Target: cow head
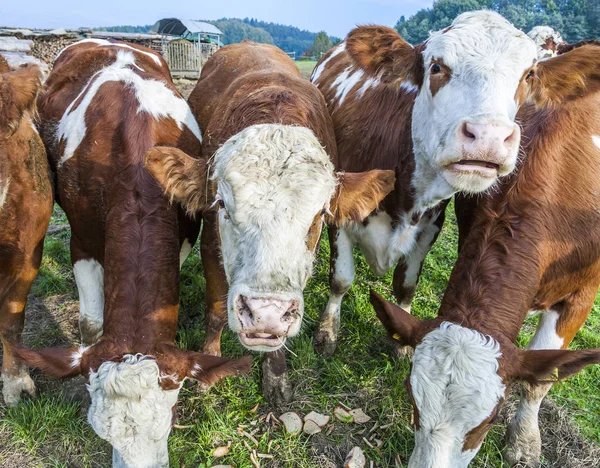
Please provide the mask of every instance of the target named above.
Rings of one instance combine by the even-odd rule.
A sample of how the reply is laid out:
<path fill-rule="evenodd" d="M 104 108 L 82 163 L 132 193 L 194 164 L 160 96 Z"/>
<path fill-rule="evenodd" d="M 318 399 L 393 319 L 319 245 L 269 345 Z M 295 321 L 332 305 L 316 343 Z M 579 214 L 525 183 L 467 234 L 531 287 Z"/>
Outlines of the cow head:
<path fill-rule="evenodd" d="M 125 353 L 119 345 L 108 340 L 101 339 L 96 345 L 87 348 L 73 349 L 48 348 L 35 351 L 23 348 L 17 350 L 18 355 L 31 366 L 39 368 L 47 374 L 59 378 L 82 374 L 88 377 L 89 383 L 87 387 L 91 397 L 91 403 L 88 413 L 88 421 L 98 435 L 113 445 L 113 467 L 130 468 L 169 467 L 167 443 L 179 392 L 185 378 L 193 378 L 211 385 L 226 376 L 248 371 L 251 363 L 250 357 L 232 360 L 179 349 L 173 345 L 160 345 L 152 355 Z"/>
<path fill-rule="evenodd" d="M 522 350 L 507 340 L 497 340 L 473 329 L 439 319 L 420 320 L 371 291 L 371 303 L 390 336 L 397 341 L 415 348 L 407 389 L 414 408 L 415 448 L 409 462 L 409 468 L 466 468 L 477 453 L 485 437 L 495 421 L 512 383 L 522 381 L 532 385 L 565 378 L 578 372 L 588 365 L 600 363 L 600 349 L 575 351 L 559 350 Z"/>
<path fill-rule="evenodd" d="M 409 92 L 416 93 L 412 116 L 412 135 L 417 175 L 427 181 L 427 190 L 436 190 L 441 198 L 447 198 L 456 191 L 476 193 L 488 189 L 498 178 L 511 172 L 516 165 L 521 131 L 514 120 L 520 103 L 518 90 L 522 84 L 531 78 L 529 72 L 536 62 L 537 52 L 533 41 L 498 14 L 490 11 L 476 11 L 459 15 L 449 28 L 434 33 L 422 44 L 414 47 L 407 43 L 392 29 L 374 26 L 359 27 L 351 32 L 346 39 L 346 50 L 356 63 L 369 74 Z"/>
<path fill-rule="evenodd" d="M 560 34 L 549 26 L 535 26 L 527 35 L 535 42 L 538 52 L 538 59 L 544 59 L 557 56 L 558 46 L 564 42 Z"/>
<path fill-rule="evenodd" d="M 340 224 L 347 220 L 360 221 L 369 215 L 393 188 L 395 180 L 394 171 L 371 171 L 363 173 L 336 173 L 328 155 L 308 128 L 266 124 L 248 127 L 225 142 L 213 156 L 210 178 L 213 182 L 214 209 L 218 210 L 218 228 L 223 265 L 229 285 L 228 304 L 229 326 L 239 337 L 244 346 L 256 351 L 275 351 L 283 345 L 287 337 L 295 336 L 299 332 L 303 315 L 303 290 L 311 273 L 324 219 Z M 148 154 L 146 166 L 168 193 L 193 211 L 202 205 L 194 202 L 197 192 L 198 180 L 207 176 L 202 171 L 184 174 L 176 168 L 184 169 L 194 160 L 179 150 L 165 149 L 175 154 L 178 162 L 170 165 L 167 158 L 157 156 L 163 149 L 155 148 Z"/>

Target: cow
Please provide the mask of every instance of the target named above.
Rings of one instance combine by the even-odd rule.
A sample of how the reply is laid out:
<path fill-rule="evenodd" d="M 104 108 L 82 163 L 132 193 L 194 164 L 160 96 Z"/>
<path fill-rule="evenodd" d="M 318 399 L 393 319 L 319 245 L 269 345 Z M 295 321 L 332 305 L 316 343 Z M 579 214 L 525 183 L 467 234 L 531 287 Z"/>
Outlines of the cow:
<path fill-rule="evenodd" d="M 89 379 L 88 390 L 91 397 L 87 420 L 98 435 L 113 445 L 113 467 L 168 467 L 167 441 L 180 388 L 187 377 L 211 384 L 223 377 L 249 369 L 250 357 L 232 360 L 180 349 L 175 344 L 179 302 L 179 269 L 199 231 L 198 222 L 187 217 L 182 208 L 170 203 L 144 166 L 144 155 L 155 145 L 172 146 L 198 156 L 201 146 L 201 132 L 187 104 L 174 87 L 167 64 L 162 57 L 150 49 L 121 42 L 84 40 L 66 48 L 61 52 L 38 100 L 42 136 L 56 177 L 56 199 L 67 215 L 71 228 L 71 259 L 80 301 L 80 328 L 83 346 L 69 349 L 49 348 L 38 350 L 20 349 L 17 354 L 30 365 L 58 378 L 82 374 Z"/>
<path fill-rule="evenodd" d="M 479 199 L 472 214 L 458 220 L 470 220 L 472 226 L 460 232 L 467 233 L 436 318 L 422 321 L 373 293 L 372 302 L 388 333 L 399 342 L 415 349 L 407 387 L 414 409 L 416 445 L 408 467 L 423 468 L 466 467 L 479 449 L 508 395 L 512 383 L 523 383 L 523 392 L 517 411 L 508 428 L 506 459 L 509 463 L 538 467 L 542 448 L 537 417 L 541 402 L 553 383 L 576 373 L 588 365 L 600 363 L 600 349 L 570 351 L 566 349 L 589 315 L 600 284 L 600 46 L 586 45 L 538 63 L 532 85 L 532 102 L 521 109 L 518 119 L 523 126 L 522 160 L 516 172 L 502 183 L 495 192 Z M 538 327 L 526 350 L 517 348 L 514 343 L 528 313 L 539 314 Z"/>
<path fill-rule="evenodd" d="M 536 26 L 530 30 L 527 34 L 535 43 L 538 51 L 538 59 L 542 60 L 542 59 L 555 57 L 558 53 L 559 46 L 565 42 L 559 32 L 548 26 Z"/>
<path fill-rule="evenodd" d="M 0 55 L 0 302 L 0 336 L 3 348 L 2 374 L 4 403 L 11 407 L 18 403 L 23 392 L 35 394 L 35 386 L 24 363 L 15 352 L 15 347 L 19 345 L 24 323 L 24 311 L 29 291 L 39 269 L 42 257 L 44 237 L 51 217 L 53 201 L 50 177 L 46 154 L 42 141 L 32 120 L 36 112 L 36 98 L 41 86 L 41 71 L 36 65 L 30 65 L 11 71 L 6 61 Z"/>
<path fill-rule="evenodd" d="M 334 171 L 337 155 L 333 126 L 322 95 L 316 87 L 302 78 L 294 62 L 275 46 L 244 42 L 222 48 L 206 62 L 197 85 L 188 99 L 192 110 L 205 133 L 202 154 L 209 162 L 208 174 L 181 150 L 155 148 L 149 153 L 147 166 L 169 196 L 203 218 L 201 253 L 207 282 L 206 331 L 204 352 L 219 355 L 221 332 L 226 322 L 247 349 L 267 353 L 263 366 L 263 391 L 271 402 L 289 401 L 293 394 L 287 376 L 284 349 L 286 339 L 299 333 L 302 322 L 304 305 L 303 290 L 311 273 L 324 219 L 333 224 L 364 220 L 394 187 L 394 171 L 377 170 L 355 173 Z M 211 179 L 208 189 L 213 208 L 200 213 L 205 178 Z"/>
<path fill-rule="evenodd" d="M 409 311 L 425 256 L 440 232 L 449 198 L 457 192 L 480 193 L 488 190 L 515 168 L 521 132 L 514 120 L 532 78 L 537 52 L 533 41 L 498 14 L 490 11 L 476 11 L 459 15 L 448 28 L 431 34 L 425 42 L 413 47 L 403 40 L 395 30 L 379 26 L 362 26 L 351 31 L 346 39 L 327 53 L 316 67 L 311 78 L 323 93 L 333 119 L 340 162 L 338 170 L 359 171 L 378 168 L 396 171 L 396 189 L 382 202 L 382 209 L 368 217 L 364 223 L 349 223 L 341 229 L 330 229 L 331 257 L 331 294 L 315 337 L 315 348 L 327 356 L 335 351 L 339 327 L 341 304 L 354 279 L 353 247 L 358 244 L 374 274 L 383 275 L 394 266 L 393 289 L 397 300 L 405 310 Z M 408 349 L 398 348 L 398 354 L 405 354 Z"/>

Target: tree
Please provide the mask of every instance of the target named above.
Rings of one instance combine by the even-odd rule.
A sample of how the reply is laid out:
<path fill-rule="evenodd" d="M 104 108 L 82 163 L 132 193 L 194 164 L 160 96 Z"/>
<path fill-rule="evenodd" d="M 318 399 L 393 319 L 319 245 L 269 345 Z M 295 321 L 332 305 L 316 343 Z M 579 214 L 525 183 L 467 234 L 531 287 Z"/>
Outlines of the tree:
<path fill-rule="evenodd" d="M 315 56 L 318 58 L 323 54 L 327 52 L 333 45 L 331 40 L 329 36 L 324 31 L 320 31 L 316 36 L 312 45 L 305 53 L 307 55 Z"/>
<path fill-rule="evenodd" d="M 520 29 L 527 32 L 535 26 L 542 25 L 550 26 L 561 33 L 568 42 L 576 42 L 580 40 L 600 37 L 600 2 L 596 0 L 436 0 L 431 8 L 421 10 L 407 20 L 402 16 L 395 27 L 404 39 L 414 44 L 422 42 L 428 38 L 430 32 L 439 30 L 449 26 L 455 17 L 464 12 L 481 9 L 488 9 L 498 12 Z"/>

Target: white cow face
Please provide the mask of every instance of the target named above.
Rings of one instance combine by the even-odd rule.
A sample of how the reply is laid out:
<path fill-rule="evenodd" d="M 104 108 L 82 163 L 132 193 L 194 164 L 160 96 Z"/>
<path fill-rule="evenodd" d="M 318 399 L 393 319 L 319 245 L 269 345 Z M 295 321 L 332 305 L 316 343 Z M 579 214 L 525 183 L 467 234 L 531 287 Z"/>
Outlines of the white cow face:
<path fill-rule="evenodd" d="M 600 362 L 600 349 L 571 351 L 563 350 L 523 350 L 516 347 L 509 339 L 498 333 L 497 339 L 469 327 L 443 321 L 440 317 L 429 320 L 420 320 L 371 290 L 371 302 L 379 318 L 390 336 L 401 344 L 413 347 L 414 353 L 408 385 L 408 392 L 414 408 L 415 434 L 415 447 L 409 462 L 409 468 L 466 468 L 477 453 L 494 422 L 513 382 L 526 382 L 533 386 L 548 382 L 548 379 L 561 379 L 578 372 L 588 365 Z"/>
<path fill-rule="evenodd" d="M 210 178 L 213 183 L 214 201 L 212 209 L 218 209 L 218 229 L 222 261 L 229 285 L 228 302 L 229 325 L 247 348 L 258 351 L 274 351 L 283 346 L 287 337 L 298 334 L 303 316 L 303 290 L 310 275 L 324 218 L 329 222 L 340 225 L 349 220 L 360 222 L 376 209 L 381 201 L 395 187 L 394 171 L 375 170 L 358 173 L 336 173 L 328 155 L 309 128 L 272 124 L 262 124 L 248 127 L 227 140 L 210 159 Z M 192 211 L 201 211 L 205 202 L 206 162 L 192 158 L 176 148 L 155 147 L 146 155 L 146 166 L 169 195 Z"/>
<path fill-rule="evenodd" d="M 329 158 L 311 131 L 305 128 L 276 125 L 257 125 L 248 128 L 228 140 L 215 154 L 212 178 L 217 184 L 218 221 L 223 263 L 230 287 L 228 301 L 230 329 L 238 333 L 243 344 L 255 350 L 272 351 L 282 346 L 286 338 L 299 332 L 303 314 L 303 290 L 312 272 L 316 242 L 320 235 L 323 216 L 329 208 L 330 200 L 336 189 L 337 180 Z"/>
<path fill-rule="evenodd" d="M 537 52 L 532 40 L 495 12 L 479 11 L 459 15 L 450 28 L 431 34 L 422 52 L 423 82 L 415 101 L 412 124 L 413 142 L 418 172 L 437 174 L 439 184 L 449 186 L 449 191 L 481 192 L 487 189 L 500 177 L 509 173 L 515 168 L 520 140 L 520 128 L 514 121 L 519 105 L 518 89 L 536 62 Z"/>
<path fill-rule="evenodd" d="M 516 165 L 521 131 L 515 121 L 518 108 L 527 95 L 537 55 L 534 42 L 499 15 L 490 11 L 477 11 L 459 15 L 449 28 L 432 34 L 425 43 L 414 47 L 403 40 L 393 29 L 376 26 L 359 27 L 350 33 L 345 42 L 345 49 L 358 66 L 372 77 L 397 88 L 400 93 L 416 93 L 412 115 L 412 135 L 416 166 L 416 176 L 413 181 L 416 195 L 436 202 L 460 191 L 476 193 L 487 190 L 498 178 L 511 172 Z"/>
<path fill-rule="evenodd" d="M 493 423 L 505 396 L 506 387 L 499 373 L 500 345 L 492 339 L 470 329 L 444 322 L 440 327 L 428 333 L 415 349 L 409 388 L 417 417 L 415 417 L 415 447 L 409 462 L 409 468 L 466 468 L 477 452 L 486 434 Z"/>
<path fill-rule="evenodd" d="M 167 442 L 171 427 L 174 406 L 176 405 L 181 383 L 174 390 L 163 390 L 159 384 L 161 378 L 159 368 L 155 360 L 147 356 L 139 355 L 126 355 L 122 362 L 109 361 L 102 364 L 96 372 L 90 372 L 88 389 L 92 399 L 92 403 L 88 411 L 88 421 L 100 438 L 109 441 L 113 447 L 113 467 L 131 468 L 169 467 Z"/>

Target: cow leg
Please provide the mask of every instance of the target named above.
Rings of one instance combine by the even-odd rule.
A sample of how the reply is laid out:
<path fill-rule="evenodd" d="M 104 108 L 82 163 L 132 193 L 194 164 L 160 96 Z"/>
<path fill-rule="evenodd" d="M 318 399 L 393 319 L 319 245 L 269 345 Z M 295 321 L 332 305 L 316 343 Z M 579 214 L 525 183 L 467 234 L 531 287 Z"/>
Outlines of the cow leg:
<path fill-rule="evenodd" d="M 206 280 L 205 317 L 205 325 L 206 335 L 203 349 L 204 353 L 217 356 L 221 356 L 220 344 L 222 332 L 227 320 L 227 302 L 228 288 L 227 279 L 220 258 L 220 250 L 219 239 L 217 230 L 218 226 L 215 213 L 212 209 L 204 215 L 201 237 L 201 257 Z"/>
<path fill-rule="evenodd" d="M 332 355 L 335 351 L 340 324 L 341 304 L 344 296 L 351 287 L 354 277 L 353 243 L 345 230 L 329 226 L 330 258 L 330 297 L 326 308 L 321 317 L 319 325 L 314 338 L 314 346 L 316 351 L 326 356 Z"/>
<path fill-rule="evenodd" d="M 507 429 L 507 447 L 504 457 L 512 465 L 519 464 L 526 467 L 540 467 L 541 447 L 541 439 L 538 422 L 538 414 L 542 401 L 552 386 L 552 382 L 533 386 L 524 382 L 519 406 Z M 528 349 L 566 349 L 587 318 L 592 307 L 596 291 L 591 291 L 586 294 L 576 294 L 566 302 L 556 306 L 541 315 L 535 335 L 528 345 Z"/>
<path fill-rule="evenodd" d="M 104 270 L 101 264 L 82 250 L 76 238 L 72 236 L 70 246 L 73 271 L 77 286 L 79 298 L 80 311 L 79 312 L 79 325 L 82 344 L 85 346 L 90 346 L 97 342 L 103 332 L 104 298 Z"/>
<path fill-rule="evenodd" d="M 272 406 L 277 407 L 290 403 L 293 396 L 293 390 L 288 375 L 286 357 L 284 347 L 274 352 L 265 353 L 262 366 L 262 390 L 263 394 L 267 400 Z"/>
<path fill-rule="evenodd" d="M 14 346 L 20 345 L 24 322 L 24 312 L 29 291 L 38 271 L 42 256 L 43 244 L 43 239 L 36 248 L 32 257 L 25 260 L 25 267 L 19 270 L 16 278 L 9 272 L 5 274 L 0 273 L 0 328 L 0 338 L 3 348 L 2 375 L 3 387 L 2 391 L 5 404 L 10 407 L 17 405 L 23 392 L 35 396 L 35 384 L 29 375 L 27 366 L 15 355 Z"/>
<path fill-rule="evenodd" d="M 394 294 L 399 305 L 410 314 L 412 301 L 413 301 L 425 258 L 436 241 L 442 228 L 445 218 L 445 207 L 447 202 L 443 203 L 443 208 L 438 212 L 431 211 L 428 215 L 428 222 L 422 229 L 412 251 L 399 262 L 394 270 L 393 281 L 393 288 Z M 412 356 L 413 350 L 410 346 L 403 346 L 394 340 L 392 344 L 398 357 Z"/>

